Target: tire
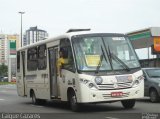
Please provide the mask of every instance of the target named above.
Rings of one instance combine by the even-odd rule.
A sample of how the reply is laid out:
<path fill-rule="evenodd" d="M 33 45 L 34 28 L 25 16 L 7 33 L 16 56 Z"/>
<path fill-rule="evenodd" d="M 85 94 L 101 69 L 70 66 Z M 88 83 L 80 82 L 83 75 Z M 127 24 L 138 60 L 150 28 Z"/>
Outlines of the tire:
<path fill-rule="evenodd" d="M 122 104 L 124 108 L 129 109 L 133 108 L 135 105 L 136 100 L 132 99 L 134 100 L 125 100 L 121 101 Z"/>
<path fill-rule="evenodd" d="M 79 107 L 80 109 L 78 102 L 77 104 L 77 99 L 74 91 L 71 91 L 69 94 L 69 102 L 71 110 L 75 112 L 79 111 Z"/>
<path fill-rule="evenodd" d="M 40 100 L 36 98 L 36 96 L 34 92 L 35 91 L 32 91 L 31 96 L 32 100 L 32 104 L 36 105 L 40 103 Z"/>
<path fill-rule="evenodd" d="M 150 101 L 154 103 L 158 102 L 160 98 L 156 90 L 154 89 L 152 89 L 149 94 L 150 98 Z"/>

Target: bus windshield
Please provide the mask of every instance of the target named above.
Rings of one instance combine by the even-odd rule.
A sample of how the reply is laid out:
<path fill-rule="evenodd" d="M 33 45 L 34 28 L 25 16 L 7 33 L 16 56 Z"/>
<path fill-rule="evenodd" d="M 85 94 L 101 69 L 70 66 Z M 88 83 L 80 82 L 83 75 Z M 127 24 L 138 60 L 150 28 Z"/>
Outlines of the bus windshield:
<path fill-rule="evenodd" d="M 119 70 L 123 70 L 125 69 L 129 71 L 131 69 L 140 67 L 140 65 L 137 59 L 137 57 L 128 39 L 128 38 L 121 36 L 110 37 L 106 36 L 100 36 L 102 37 L 94 36 L 80 36 L 78 37 L 74 37 L 73 41 L 72 39 L 73 45 L 73 49 L 74 47 L 76 61 L 78 70 L 85 71 L 93 71 L 97 72 L 97 70 L 100 71 Z"/>

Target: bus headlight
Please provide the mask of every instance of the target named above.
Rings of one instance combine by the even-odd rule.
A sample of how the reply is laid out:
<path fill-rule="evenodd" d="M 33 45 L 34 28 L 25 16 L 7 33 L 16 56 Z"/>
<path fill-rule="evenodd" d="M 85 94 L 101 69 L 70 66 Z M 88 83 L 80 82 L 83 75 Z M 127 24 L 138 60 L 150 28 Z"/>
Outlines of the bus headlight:
<path fill-rule="evenodd" d="M 82 79 L 81 77 L 80 82 L 86 85 L 90 88 L 93 89 L 97 89 L 96 84 L 89 80 L 85 79 Z"/>
<path fill-rule="evenodd" d="M 95 82 L 97 85 L 102 84 L 103 80 L 101 77 L 96 77 L 95 80 Z"/>
<path fill-rule="evenodd" d="M 136 80 L 133 81 L 132 87 L 137 87 L 144 78 L 143 76 L 139 76 Z"/>
<path fill-rule="evenodd" d="M 80 79 L 80 82 L 86 84 L 90 81 L 86 79 Z"/>
<path fill-rule="evenodd" d="M 90 82 L 89 81 L 88 87 L 91 89 L 97 90 L 98 89 L 96 85 L 94 83 Z"/>
<path fill-rule="evenodd" d="M 89 88 L 93 88 L 94 86 L 94 84 L 92 83 L 90 83 L 88 84 Z"/>

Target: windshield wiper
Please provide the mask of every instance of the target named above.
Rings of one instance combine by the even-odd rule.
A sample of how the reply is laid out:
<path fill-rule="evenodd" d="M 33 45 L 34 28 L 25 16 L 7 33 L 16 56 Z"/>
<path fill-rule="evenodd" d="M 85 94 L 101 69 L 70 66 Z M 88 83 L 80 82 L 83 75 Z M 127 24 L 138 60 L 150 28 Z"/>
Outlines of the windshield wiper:
<path fill-rule="evenodd" d="M 101 49 L 102 53 L 100 57 L 100 60 L 96 69 L 95 73 L 99 73 L 99 70 L 101 66 L 103 58 L 104 57 L 107 63 L 107 58 L 106 57 L 103 49 L 101 45 Z"/>
<path fill-rule="evenodd" d="M 124 68 L 128 71 L 130 71 L 130 68 L 120 59 L 114 54 L 110 52 L 111 59 L 112 57 L 114 60 L 119 62 L 119 64 L 120 62 L 123 67 Z"/>
<path fill-rule="evenodd" d="M 123 67 L 124 68 L 128 71 L 130 71 L 130 69 L 122 60 L 118 58 L 115 54 L 111 53 L 109 46 L 108 44 L 108 50 L 110 58 L 110 59 L 113 59 L 118 62 L 121 63 L 121 64 Z M 111 61 L 112 64 L 112 60 Z"/>
<path fill-rule="evenodd" d="M 103 58 L 103 55 L 101 53 L 100 60 L 96 69 L 95 73 L 99 73 L 99 70 L 101 66 Z"/>

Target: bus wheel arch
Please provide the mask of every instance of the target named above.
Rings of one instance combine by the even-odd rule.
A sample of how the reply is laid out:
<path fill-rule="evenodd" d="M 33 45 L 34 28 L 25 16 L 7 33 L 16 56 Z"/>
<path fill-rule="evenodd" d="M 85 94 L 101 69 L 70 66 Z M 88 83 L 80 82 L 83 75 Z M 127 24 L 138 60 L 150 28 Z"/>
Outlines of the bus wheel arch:
<path fill-rule="evenodd" d="M 67 95 L 69 104 L 71 109 L 73 110 L 71 111 L 79 111 L 79 107 L 80 109 L 78 102 L 77 104 L 77 99 L 76 94 L 73 88 L 69 87 L 67 91 Z"/>

